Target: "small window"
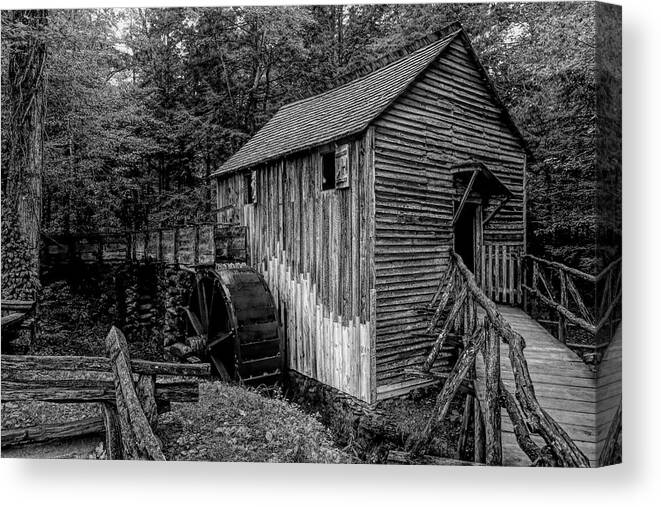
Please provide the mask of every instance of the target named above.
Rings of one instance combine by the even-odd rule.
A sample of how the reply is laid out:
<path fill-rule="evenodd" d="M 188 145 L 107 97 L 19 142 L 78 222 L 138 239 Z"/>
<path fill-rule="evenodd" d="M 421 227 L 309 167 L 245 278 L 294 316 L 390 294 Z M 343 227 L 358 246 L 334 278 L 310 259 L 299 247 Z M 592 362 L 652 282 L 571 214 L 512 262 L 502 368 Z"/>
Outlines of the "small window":
<path fill-rule="evenodd" d="M 335 160 L 335 151 L 324 153 L 322 155 L 322 190 L 334 189 L 336 185 Z"/>
<path fill-rule="evenodd" d="M 256 176 L 256 171 L 250 171 L 244 174 L 244 180 L 245 202 L 247 204 L 251 204 L 256 203 L 257 199 Z"/>

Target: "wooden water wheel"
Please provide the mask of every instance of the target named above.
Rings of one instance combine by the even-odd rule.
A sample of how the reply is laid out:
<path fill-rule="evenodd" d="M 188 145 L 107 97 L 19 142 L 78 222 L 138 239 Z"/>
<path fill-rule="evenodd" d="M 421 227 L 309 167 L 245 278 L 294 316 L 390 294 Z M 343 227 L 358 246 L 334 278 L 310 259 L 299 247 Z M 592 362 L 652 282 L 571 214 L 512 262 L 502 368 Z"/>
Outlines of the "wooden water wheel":
<path fill-rule="evenodd" d="M 184 330 L 187 342 L 201 359 L 210 361 L 217 374 L 226 380 L 232 378 L 252 384 L 266 383 L 277 380 L 282 370 L 281 343 L 273 298 L 262 276 L 248 266 L 229 266 L 213 270 L 198 271 L 186 305 L 182 307 Z"/>

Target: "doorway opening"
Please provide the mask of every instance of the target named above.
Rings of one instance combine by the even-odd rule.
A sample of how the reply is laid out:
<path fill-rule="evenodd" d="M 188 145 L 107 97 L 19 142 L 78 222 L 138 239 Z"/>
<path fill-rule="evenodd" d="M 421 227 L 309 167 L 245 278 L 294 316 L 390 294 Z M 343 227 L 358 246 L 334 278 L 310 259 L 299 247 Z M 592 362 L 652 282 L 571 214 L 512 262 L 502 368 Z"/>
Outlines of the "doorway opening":
<path fill-rule="evenodd" d="M 479 265 L 482 239 L 481 208 L 479 204 L 466 202 L 464 205 L 454 225 L 454 250 L 462 259 L 467 268 L 477 276 L 476 270 Z M 455 203 L 455 208 L 459 204 Z"/>

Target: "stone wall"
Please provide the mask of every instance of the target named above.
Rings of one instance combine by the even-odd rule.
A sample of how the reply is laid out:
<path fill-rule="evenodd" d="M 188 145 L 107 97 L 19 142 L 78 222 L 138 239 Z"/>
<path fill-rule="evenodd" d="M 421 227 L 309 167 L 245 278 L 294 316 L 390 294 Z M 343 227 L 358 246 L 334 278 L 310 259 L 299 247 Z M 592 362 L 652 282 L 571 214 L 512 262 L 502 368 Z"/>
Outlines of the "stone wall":
<path fill-rule="evenodd" d="M 319 413 L 323 421 L 333 432 L 340 445 L 352 445 L 353 449 L 358 452 L 360 459 L 372 463 L 384 463 L 389 449 L 403 446 L 406 436 L 386 420 L 384 412 L 376 406 L 372 406 L 354 397 L 297 372 L 289 370 L 285 379 L 285 391 L 288 398 L 309 410 Z"/>
<path fill-rule="evenodd" d="M 244 263 L 247 259 L 245 227 L 229 224 L 197 224 L 185 227 L 134 232 L 109 232 L 89 234 L 62 234 L 45 237 L 41 253 L 41 278 L 45 284 L 55 280 L 66 280 L 74 290 L 84 289 L 104 295 L 102 304 L 108 304 L 106 309 L 113 317 L 113 323 L 123 330 L 129 342 L 137 340 L 150 343 L 150 350 L 160 358 L 172 360 L 186 356 L 174 354 L 183 344 L 185 337 L 180 336 L 180 308 L 192 286 L 194 267 L 211 267 L 218 263 Z M 6 273 L 3 268 L 3 290 Z M 4 251 L 4 226 L 3 222 L 3 255 Z"/>

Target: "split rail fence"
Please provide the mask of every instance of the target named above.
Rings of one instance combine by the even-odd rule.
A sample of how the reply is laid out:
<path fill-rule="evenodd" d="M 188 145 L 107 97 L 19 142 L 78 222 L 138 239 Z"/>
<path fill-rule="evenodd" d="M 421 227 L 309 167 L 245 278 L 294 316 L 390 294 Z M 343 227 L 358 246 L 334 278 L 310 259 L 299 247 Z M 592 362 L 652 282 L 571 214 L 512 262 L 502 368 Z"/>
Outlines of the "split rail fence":
<path fill-rule="evenodd" d="M 103 416 L 71 422 L 24 428 L 2 430 L 2 447 L 38 443 L 105 432 L 106 459 L 132 459 L 165 460 L 160 441 L 154 432 L 159 414 L 168 410 L 171 402 L 193 402 L 199 400 L 199 379 L 210 376 L 209 364 L 185 364 L 156 362 L 130 359 L 124 334 L 113 326 L 105 339 L 108 357 L 2 355 L 2 403 L 36 401 L 63 403 L 100 403 Z M 185 380 L 173 380 L 172 377 L 189 377 Z"/>

